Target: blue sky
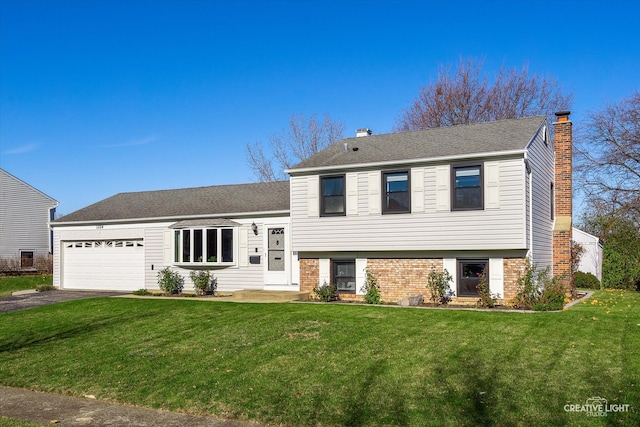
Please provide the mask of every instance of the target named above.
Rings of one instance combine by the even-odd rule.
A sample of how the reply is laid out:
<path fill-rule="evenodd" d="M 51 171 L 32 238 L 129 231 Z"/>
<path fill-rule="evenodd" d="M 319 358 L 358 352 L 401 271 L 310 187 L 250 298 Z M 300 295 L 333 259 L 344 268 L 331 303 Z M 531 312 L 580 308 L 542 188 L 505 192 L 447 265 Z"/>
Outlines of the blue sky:
<path fill-rule="evenodd" d="M 555 77 L 575 98 L 571 116 L 577 129 L 588 113 L 640 90 L 640 3 L 632 0 L 496 1 L 399 1 L 331 0 L 318 1 L 112 0 L 0 0 L 0 167 L 60 201 L 59 213 L 66 214 L 120 192 L 251 182 L 253 178 L 245 157 L 245 144 L 262 141 L 286 128 L 291 114 L 327 114 L 346 123 L 346 136 L 355 135 L 356 128 L 369 127 L 376 133 L 391 132 L 395 120 L 417 95 L 419 89 L 435 78 L 439 64 L 456 64 L 461 57 L 484 58 L 485 70 L 491 74 L 502 66 L 519 68 L 526 64 L 531 72 Z"/>

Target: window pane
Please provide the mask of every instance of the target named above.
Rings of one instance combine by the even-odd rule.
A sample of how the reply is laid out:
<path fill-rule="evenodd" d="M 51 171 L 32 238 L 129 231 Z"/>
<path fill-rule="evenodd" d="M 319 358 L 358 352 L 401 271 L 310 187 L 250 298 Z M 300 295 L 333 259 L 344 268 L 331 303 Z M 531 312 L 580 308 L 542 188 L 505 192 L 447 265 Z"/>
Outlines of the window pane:
<path fill-rule="evenodd" d="M 332 277 L 332 283 L 334 283 L 340 293 L 356 293 L 355 268 L 355 261 L 333 261 L 332 264 L 333 268 Z"/>
<path fill-rule="evenodd" d="M 332 177 L 328 178 L 322 178 L 323 196 L 335 196 L 344 194 L 344 177 Z"/>
<path fill-rule="evenodd" d="M 469 166 L 467 167 L 460 167 L 454 168 L 455 180 L 453 192 L 453 208 L 462 209 L 482 209 L 483 205 L 482 191 L 481 166 Z"/>
<path fill-rule="evenodd" d="M 190 249 L 191 247 L 190 242 L 191 230 L 181 230 L 183 231 L 182 252 L 182 262 L 190 262 Z"/>
<path fill-rule="evenodd" d="M 207 237 L 207 245 L 206 254 L 207 262 L 217 262 L 217 243 L 218 229 L 206 229 Z"/>
<path fill-rule="evenodd" d="M 482 207 L 481 188 L 460 188 L 455 190 L 455 207 L 460 208 L 478 208 Z"/>
<path fill-rule="evenodd" d="M 457 188 L 464 187 L 480 187 L 480 166 L 472 166 L 470 167 L 463 167 L 455 169 L 455 177 L 456 181 L 455 185 Z"/>
<path fill-rule="evenodd" d="M 322 199 L 321 213 L 329 215 L 339 215 L 345 213 L 344 180 L 345 180 L 344 176 L 340 176 L 336 177 L 329 177 L 321 178 L 321 201 Z"/>
<path fill-rule="evenodd" d="M 233 229 L 221 229 L 222 239 L 222 262 L 233 262 Z"/>
<path fill-rule="evenodd" d="M 324 198 L 324 213 L 331 214 L 338 213 L 342 213 L 345 211 L 344 204 L 344 196 L 330 196 Z"/>
<path fill-rule="evenodd" d="M 387 173 L 383 174 L 385 196 L 383 210 L 385 212 L 410 212 L 409 181 L 408 172 L 395 172 L 393 173 Z"/>
<path fill-rule="evenodd" d="M 203 230 L 199 229 L 195 229 L 197 230 L 193 230 L 194 236 L 194 262 L 203 262 Z"/>

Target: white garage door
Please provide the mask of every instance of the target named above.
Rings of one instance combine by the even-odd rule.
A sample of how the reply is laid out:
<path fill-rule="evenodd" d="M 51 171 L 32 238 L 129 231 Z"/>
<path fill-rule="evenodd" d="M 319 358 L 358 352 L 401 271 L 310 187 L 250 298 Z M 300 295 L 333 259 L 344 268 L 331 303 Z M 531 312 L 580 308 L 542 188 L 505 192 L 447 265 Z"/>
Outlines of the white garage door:
<path fill-rule="evenodd" d="M 130 291 L 144 288 L 144 241 L 140 240 L 121 240 L 79 241 L 67 242 L 63 244 L 64 251 L 63 258 L 64 262 L 62 287 L 66 289 L 84 289 Z"/>

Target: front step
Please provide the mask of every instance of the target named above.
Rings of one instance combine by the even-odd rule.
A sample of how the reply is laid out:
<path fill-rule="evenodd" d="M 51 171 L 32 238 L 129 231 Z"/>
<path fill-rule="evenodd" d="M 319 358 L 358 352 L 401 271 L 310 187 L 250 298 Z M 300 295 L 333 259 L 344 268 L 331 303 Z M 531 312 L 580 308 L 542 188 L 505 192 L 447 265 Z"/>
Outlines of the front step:
<path fill-rule="evenodd" d="M 233 292 L 233 300 L 249 302 L 249 301 L 262 302 L 278 302 L 301 301 L 307 301 L 309 298 L 309 292 L 285 291 L 252 290 L 241 290 Z"/>

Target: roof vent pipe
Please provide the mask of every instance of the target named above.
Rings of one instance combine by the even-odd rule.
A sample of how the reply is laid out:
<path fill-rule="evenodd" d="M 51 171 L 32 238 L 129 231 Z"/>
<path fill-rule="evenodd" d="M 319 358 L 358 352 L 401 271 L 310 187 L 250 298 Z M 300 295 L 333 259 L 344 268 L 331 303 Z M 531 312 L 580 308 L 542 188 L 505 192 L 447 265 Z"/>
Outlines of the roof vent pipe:
<path fill-rule="evenodd" d="M 356 129 L 356 137 L 364 137 L 372 135 L 372 130 L 371 130 L 367 128 Z"/>

